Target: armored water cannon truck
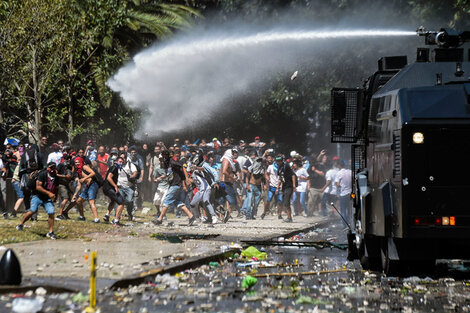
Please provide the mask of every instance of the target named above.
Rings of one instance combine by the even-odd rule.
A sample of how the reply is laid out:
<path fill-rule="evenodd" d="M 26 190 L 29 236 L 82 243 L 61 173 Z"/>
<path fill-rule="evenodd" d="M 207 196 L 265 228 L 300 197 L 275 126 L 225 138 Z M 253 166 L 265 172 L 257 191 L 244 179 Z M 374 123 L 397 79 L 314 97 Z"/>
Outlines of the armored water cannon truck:
<path fill-rule="evenodd" d="M 331 142 L 351 144 L 351 167 L 352 171 L 353 225 L 348 235 L 348 259 L 359 259 L 364 269 L 382 270 L 387 274 L 418 267 L 434 266 L 436 259 L 470 258 L 470 45 L 470 32 L 458 32 L 454 30 L 427 31 L 421 28 L 416 32 L 425 39 L 425 47 L 418 48 L 416 62 L 408 64 L 406 56 L 382 57 L 378 63 L 378 69 L 364 84 L 363 88 L 334 88 L 332 92 L 331 113 Z"/>

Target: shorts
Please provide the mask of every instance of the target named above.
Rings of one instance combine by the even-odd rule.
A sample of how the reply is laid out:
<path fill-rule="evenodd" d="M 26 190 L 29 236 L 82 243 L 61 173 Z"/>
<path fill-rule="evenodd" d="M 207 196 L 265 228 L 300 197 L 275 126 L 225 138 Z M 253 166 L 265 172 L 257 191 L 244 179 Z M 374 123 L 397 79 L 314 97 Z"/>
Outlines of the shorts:
<path fill-rule="evenodd" d="M 17 196 L 19 199 L 23 199 L 24 198 L 24 194 L 20 186 L 19 182 L 15 181 L 11 183 L 13 184 L 12 185 L 15 191 Z"/>
<path fill-rule="evenodd" d="M 283 207 L 290 210 L 290 200 L 293 193 L 293 189 L 292 187 L 288 187 L 283 189 L 283 196 L 282 194 L 283 202 Z"/>
<path fill-rule="evenodd" d="M 270 186 L 267 192 L 267 202 L 270 203 L 274 196 L 276 198 L 276 202 L 278 203 L 282 203 L 282 193 L 280 190 L 277 195 L 275 193 L 277 188 L 272 186 Z"/>
<path fill-rule="evenodd" d="M 118 203 L 116 204 L 121 205 L 125 203 L 125 199 L 124 198 L 119 192 L 117 194 L 116 191 L 114 189 L 110 188 L 106 189 L 103 189 L 103 193 L 113 202 Z"/>
<path fill-rule="evenodd" d="M 157 189 L 154 196 L 153 200 L 153 204 L 156 206 L 158 206 L 162 205 L 163 201 L 163 200 L 168 192 L 168 189 L 163 189 L 157 188 Z"/>
<path fill-rule="evenodd" d="M 178 208 L 186 205 L 184 203 L 184 198 L 185 194 L 181 186 L 170 186 L 170 187 L 168 191 L 163 200 L 163 206 L 168 208 L 172 206 L 176 206 Z"/>
<path fill-rule="evenodd" d="M 86 200 L 95 200 L 96 198 L 99 187 L 99 185 L 94 181 L 92 181 L 89 185 L 85 185 L 82 190 L 82 191 L 79 196 L 80 197 Z"/>
<path fill-rule="evenodd" d="M 65 199 L 71 199 L 72 197 L 72 193 L 69 187 L 68 186 L 60 185 L 59 183 L 58 190 L 58 194 L 60 198 L 60 199 L 64 200 Z"/>
<path fill-rule="evenodd" d="M 31 203 L 29 211 L 33 212 L 34 213 L 38 211 L 39 206 L 43 206 L 49 215 L 54 214 L 54 209 L 55 209 L 51 199 L 42 199 L 40 198 L 36 195 L 34 195 L 31 200 Z"/>

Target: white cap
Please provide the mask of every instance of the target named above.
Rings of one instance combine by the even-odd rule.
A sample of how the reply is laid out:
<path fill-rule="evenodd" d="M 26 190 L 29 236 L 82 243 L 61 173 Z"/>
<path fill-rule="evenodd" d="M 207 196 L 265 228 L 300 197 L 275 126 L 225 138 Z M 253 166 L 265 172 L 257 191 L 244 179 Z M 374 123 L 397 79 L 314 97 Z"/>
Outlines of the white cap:
<path fill-rule="evenodd" d="M 298 153 L 294 150 L 290 152 L 290 155 L 292 158 L 296 156 L 297 154 Z"/>

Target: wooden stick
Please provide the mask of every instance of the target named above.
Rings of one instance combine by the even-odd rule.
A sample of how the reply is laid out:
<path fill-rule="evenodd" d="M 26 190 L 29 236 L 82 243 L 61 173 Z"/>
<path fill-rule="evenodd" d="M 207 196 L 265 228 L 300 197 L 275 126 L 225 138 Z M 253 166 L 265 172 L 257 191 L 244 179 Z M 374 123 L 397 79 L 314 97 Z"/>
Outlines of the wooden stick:
<path fill-rule="evenodd" d="M 306 272 L 302 272 L 274 273 L 250 274 L 252 275 L 249 276 L 260 278 L 264 277 L 277 276 L 295 276 L 312 275 L 316 275 L 329 273 L 344 272 L 351 270 L 349 269 L 336 269 L 334 270 L 313 271 Z"/>

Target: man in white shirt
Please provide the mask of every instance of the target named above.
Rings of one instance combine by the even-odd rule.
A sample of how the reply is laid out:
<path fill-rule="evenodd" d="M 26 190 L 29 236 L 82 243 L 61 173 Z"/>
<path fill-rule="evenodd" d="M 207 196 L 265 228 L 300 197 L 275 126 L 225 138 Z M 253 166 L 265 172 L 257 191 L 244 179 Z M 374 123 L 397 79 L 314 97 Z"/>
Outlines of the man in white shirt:
<path fill-rule="evenodd" d="M 136 178 L 138 174 L 137 168 L 134 163 L 133 163 L 124 154 L 120 156 L 125 160 L 127 160 L 126 163 L 122 164 L 122 167 L 118 167 L 118 178 L 117 185 L 119 189 L 119 192 L 125 200 L 129 220 L 132 220 L 133 203 L 136 185 Z"/>
<path fill-rule="evenodd" d="M 268 189 L 267 192 L 267 198 L 265 204 L 264 213 L 261 215 L 261 219 L 264 219 L 268 211 L 271 202 L 274 198 L 278 208 L 278 219 L 282 219 L 282 193 L 279 187 L 279 182 L 280 178 L 278 172 L 278 166 L 276 162 L 272 162 L 268 167 L 265 174 L 266 184 Z M 281 161 L 283 157 L 279 157 Z M 270 155 L 268 158 L 272 158 Z"/>
<path fill-rule="evenodd" d="M 326 182 L 324 186 L 321 190 L 323 194 L 321 203 L 322 211 L 322 215 L 327 215 L 326 203 L 327 204 L 335 203 L 338 199 L 337 192 L 337 187 L 335 183 L 336 175 L 338 171 L 338 159 L 334 159 L 333 164 L 333 168 L 327 171 L 325 175 Z"/>
<path fill-rule="evenodd" d="M 339 190 L 340 207 L 341 213 L 347 222 L 350 223 L 351 219 L 351 200 L 350 196 L 352 191 L 351 187 L 352 173 L 350 169 L 345 168 L 342 160 L 338 160 L 338 166 L 339 170 L 337 174 L 336 173 L 335 183 Z"/>
<path fill-rule="evenodd" d="M 309 181 L 308 179 L 309 175 L 306 169 L 302 165 L 302 161 L 297 159 L 293 161 L 293 169 L 296 175 L 298 180 L 298 184 L 296 189 L 293 195 L 293 199 L 292 200 L 295 214 L 298 215 L 302 214 L 305 217 L 307 217 L 309 213 L 307 207 L 307 203 L 306 198 L 308 187 Z M 297 200 L 299 200 L 301 209 L 302 208 L 303 212 L 301 213 L 298 205 Z"/>
<path fill-rule="evenodd" d="M 52 152 L 50 152 L 47 159 L 47 163 L 54 162 L 56 165 L 57 166 L 59 165 L 61 160 L 63 156 L 63 153 L 60 151 L 59 146 L 57 143 L 53 143 L 51 146 L 51 148 Z"/>

